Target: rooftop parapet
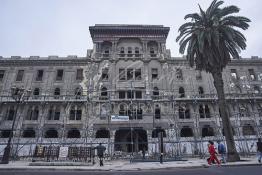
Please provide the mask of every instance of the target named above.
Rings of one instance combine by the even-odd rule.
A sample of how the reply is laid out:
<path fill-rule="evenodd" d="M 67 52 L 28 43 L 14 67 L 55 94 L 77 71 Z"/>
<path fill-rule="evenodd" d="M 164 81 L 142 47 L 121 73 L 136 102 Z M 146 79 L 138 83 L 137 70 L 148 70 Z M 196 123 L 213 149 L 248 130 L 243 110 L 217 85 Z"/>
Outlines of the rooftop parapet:
<path fill-rule="evenodd" d="M 68 55 L 67 58 L 77 58 L 77 55 Z"/>
<path fill-rule="evenodd" d="M 11 56 L 10 60 L 11 59 L 21 59 L 21 56 Z"/>
<path fill-rule="evenodd" d="M 31 56 L 30 55 L 29 60 L 36 60 L 40 58 L 39 56 Z"/>
<path fill-rule="evenodd" d="M 150 37 L 155 36 L 162 37 L 166 39 L 168 35 L 170 29 L 169 27 L 165 27 L 162 25 L 136 25 L 116 24 L 118 25 L 109 24 L 103 25 L 105 24 L 97 24 L 94 26 L 90 26 L 89 29 L 93 42 L 95 39 L 95 38 L 103 36 L 118 37 L 139 37 L 146 36 Z"/>
<path fill-rule="evenodd" d="M 259 57 L 257 56 L 251 56 L 251 59 L 259 59 Z"/>
<path fill-rule="evenodd" d="M 75 55 L 70 55 L 66 57 L 50 56 L 46 57 L 34 56 L 24 57 L 18 56 L 4 57 L 0 56 L 0 60 L 7 61 L 23 60 L 37 61 L 38 59 L 39 61 L 41 60 L 45 61 L 43 60 L 64 60 L 79 59 L 87 59 L 87 57 L 79 57 Z"/>
<path fill-rule="evenodd" d="M 56 55 L 52 55 L 48 56 L 48 59 L 55 59 L 60 58 Z"/>

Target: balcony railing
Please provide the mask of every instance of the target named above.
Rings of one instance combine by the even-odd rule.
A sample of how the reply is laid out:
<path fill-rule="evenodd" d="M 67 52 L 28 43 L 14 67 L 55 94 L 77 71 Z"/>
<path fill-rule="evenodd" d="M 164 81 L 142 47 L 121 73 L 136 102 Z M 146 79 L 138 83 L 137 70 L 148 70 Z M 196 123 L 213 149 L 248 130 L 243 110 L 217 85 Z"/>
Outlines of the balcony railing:
<path fill-rule="evenodd" d="M 38 95 L 30 96 L 28 100 L 28 102 L 34 102 L 51 101 L 64 102 L 77 102 L 77 101 L 81 102 L 95 100 L 103 100 L 101 101 L 110 100 L 117 100 L 115 101 L 124 100 L 131 100 L 131 98 L 127 98 L 123 99 L 118 97 L 119 96 L 106 96 L 94 95 L 91 93 L 88 95 Z M 217 94 L 212 94 L 190 95 L 185 95 L 185 97 L 180 97 L 179 94 L 174 95 L 166 94 L 168 95 L 162 94 L 164 95 L 158 94 L 160 95 L 154 95 L 148 96 L 144 95 L 143 94 L 141 98 L 132 98 L 132 100 L 163 100 L 168 101 L 199 100 L 216 100 L 218 99 Z M 247 93 L 243 94 L 237 93 L 226 93 L 225 95 L 226 99 L 237 99 L 242 100 L 257 99 L 261 99 L 262 97 L 262 93 Z M 15 100 L 10 96 L 0 96 L 0 102 L 13 102 L 14 104 Z"/>
<path fill-rule="evenodd" d="M 116 57 L 121 58 L 142 58 L 143 56 L 143 54 L 137 53 L 132 53 L 124 54 L 126 53 L 121 53 L 116 55 L 118 56 Z"/>

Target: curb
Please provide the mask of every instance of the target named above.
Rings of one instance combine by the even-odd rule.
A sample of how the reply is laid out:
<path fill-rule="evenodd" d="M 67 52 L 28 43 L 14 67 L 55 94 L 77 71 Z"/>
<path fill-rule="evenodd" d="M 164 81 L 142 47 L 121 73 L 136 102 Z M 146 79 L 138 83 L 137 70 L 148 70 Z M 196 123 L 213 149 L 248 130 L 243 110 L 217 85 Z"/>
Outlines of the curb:
<path fill-rule="evenodd" d="M 142 169 L 144 168 L 136 168 L 118 169 L 111 168 L 109 169 L 100 169 L 96 168 L 92 169 L 88 168 L 83 168 L 83 166 L 81 166 L 78 168 L 66 168 L 62 166 L 60 167 L 53 167 L 47 166 L 39 167 L 34 166 L 18 167 L 0 167 L 0 171 L 31 171 L 29 170 L 36 171 L 59 171 L 102 171 L 140 171 L 155 170 L 159 170 L 166 169 L 164 170 L 181 169 L 189 169 L 204 168 L 208 168 L 217 167 L 217 165 L 210 166 L 205 164 L 201 164 L 203 165 L 188 166 L 174 167 L 159 167 L 155 168 L 149 167 Z M 252 163 L 254 164 L 224 164 L 220 166 L 223 167 L 229 167 L 248 166 L 262 166 L 262 164 L 256 163 Z"/>

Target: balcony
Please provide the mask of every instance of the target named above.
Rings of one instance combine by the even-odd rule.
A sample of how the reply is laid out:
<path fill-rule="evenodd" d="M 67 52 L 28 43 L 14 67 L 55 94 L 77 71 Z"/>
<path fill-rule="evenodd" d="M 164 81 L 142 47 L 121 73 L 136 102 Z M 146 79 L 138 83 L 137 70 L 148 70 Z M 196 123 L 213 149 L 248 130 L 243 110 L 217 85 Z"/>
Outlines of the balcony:
<path fill-rule="evenodd" d="M 132 53 L 124 54 L 126 53 L 121 53 L 116 55 L 118 56 L 116 57 L 121 58 L 142 58 L 143 56 L 143 54 L 137 53 Z"/>
<path fill-rule="evenodd" d="M 108 100 L 110 98 L 107 96 L 101 96 L 100 95 L 99 100 Z"/>
<path fill-rule="evenodd" d="M 108 53 L 97 53 L 96 52 L 95 57 L 99 59 L 104 58 L 111 58 L 112 56 L 112 54 Z"/>

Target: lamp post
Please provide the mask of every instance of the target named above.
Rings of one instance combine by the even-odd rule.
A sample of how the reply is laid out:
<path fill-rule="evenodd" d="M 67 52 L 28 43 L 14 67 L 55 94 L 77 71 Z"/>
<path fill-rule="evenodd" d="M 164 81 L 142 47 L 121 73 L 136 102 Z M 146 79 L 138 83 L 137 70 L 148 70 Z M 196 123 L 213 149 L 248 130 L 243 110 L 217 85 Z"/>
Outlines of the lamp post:
<path fill-rule="evenodd" d="M 20 104 L 22 103 L 29 98 L 31 92 L 30 88 L 29 90 L 24 89 L 26 88 L 20 87 L 21 88 L 13 86 L 12 88 L 11 86 L 11 97 L 15 100 L 16 106 L 13 120 L 11 129 L 11 133 L 9 135 L 7 146 L 5 147 L 4 152 L 2 159 L 1 164 L 8 164 L 9 162 L 10 153 L 11 147 L 11 142 L 13 135 L 15 123 L 18 109 Z"/>
<path fill-rule="evenodd" d="M 159 147 L 160 151 L 159 149 L 160 153 L 160 157 L 159 160 L 162 165 L 163 161 L 163 154 L 164 150 L 163 141 L 163 131 L 161 130 L 158 134 L 160 142 L 159 145 L 160 143 Z"/>

